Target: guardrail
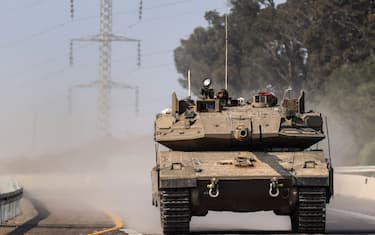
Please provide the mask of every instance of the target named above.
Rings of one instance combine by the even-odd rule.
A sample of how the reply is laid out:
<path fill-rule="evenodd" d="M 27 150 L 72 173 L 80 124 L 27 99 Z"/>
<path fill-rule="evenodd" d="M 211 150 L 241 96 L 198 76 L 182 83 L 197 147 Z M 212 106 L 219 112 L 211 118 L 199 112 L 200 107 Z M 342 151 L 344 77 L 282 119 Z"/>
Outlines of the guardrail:
<path fill-rule="evenodd" d="M 344 174 L 358 174 L 369 173 L 373 173 L 375 177 L 375 166 L 351 166 L 349 167 L 334 167 L 334 169 L 335 173 Z"/>
<path fill-rule="evenodd" d="M 12 180 L 13 181 L 2 182 L 0 186 L 0 223 L 4 223 L 4 222 L 13 218 L 21 214 L 20 201 L 22 197 L 23 193 L 23 187 L 19 186 L 17 182 Z"/>
<path fill-rule="evenodd" d="M 375 199 L 375 166 L 351 166 L 349 167 L 334 167 L 334 171 L 337 175 L 334 177 L 335 181 L 335 191 L 337 194 L 341 194 L 346 196 L 353 197 L 361 198 L 371 200 Z"/>

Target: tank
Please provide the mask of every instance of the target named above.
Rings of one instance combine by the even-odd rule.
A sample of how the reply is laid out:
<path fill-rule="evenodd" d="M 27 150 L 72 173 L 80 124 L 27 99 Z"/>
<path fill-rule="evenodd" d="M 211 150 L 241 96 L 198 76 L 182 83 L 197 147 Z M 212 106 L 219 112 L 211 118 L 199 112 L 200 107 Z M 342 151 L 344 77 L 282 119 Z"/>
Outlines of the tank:
<path fill-rule="evenodd" d="M 210 211 L 252 212 L 261 211 L 272 211 L 277 215 L 290 215 L 293 233 L 321 233 L 325 231 L 326 217 L 326 206 L 333 194 L 333 169 L 330 161 L 323 152 L 316 147 L 318 142 L 325 138 L 322 115 L 313 111 L 305 111 L 305 94 L 302 90 L 298 98 L 290 98 L 287 91 L 279 106 L 277 98 L 272 92 L 264 91 L 257 93 L 247 100 L 243 98 L 232 99 L 224 89 L 216 93 L 212 90 L 210 80 L 206 79 L 203 83 L 200 99 L 194 100 L 189 98 L 178 100 L 175 93 L 172 94 L 172 106 L 156 115 L 154 137 L 156 142 L 166 147 L 164 150 L 157 151 L 156 164 L 152 171 L 153 205 L 160 207 L 161 221 L 164 234 L 185 234 L 189 232 L 189 225 L 192 216 L 204 216 Z"/>

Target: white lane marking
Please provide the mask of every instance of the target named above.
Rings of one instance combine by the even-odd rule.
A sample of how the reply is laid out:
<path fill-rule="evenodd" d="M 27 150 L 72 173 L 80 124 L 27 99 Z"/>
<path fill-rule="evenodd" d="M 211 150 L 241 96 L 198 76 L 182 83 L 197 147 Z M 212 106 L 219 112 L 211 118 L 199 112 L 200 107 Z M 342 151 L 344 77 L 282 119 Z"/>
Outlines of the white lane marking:
<path fill-rule="evenodd" d="M 130 229 L 122 229 L 119 231 L 121 231 L 129 235 L 144 235 L 142 234 Z"/>
<path fill-rule="evenodd" d="M 332 211 L 332 212 L 340 214 L 344 214 L 359 218 L 373 221 L 375 224 L 375 216 L 371 216 L 366 214 L 355 212 L 343 210 L 331 208 L 328 208 L 328 211 Z"/>

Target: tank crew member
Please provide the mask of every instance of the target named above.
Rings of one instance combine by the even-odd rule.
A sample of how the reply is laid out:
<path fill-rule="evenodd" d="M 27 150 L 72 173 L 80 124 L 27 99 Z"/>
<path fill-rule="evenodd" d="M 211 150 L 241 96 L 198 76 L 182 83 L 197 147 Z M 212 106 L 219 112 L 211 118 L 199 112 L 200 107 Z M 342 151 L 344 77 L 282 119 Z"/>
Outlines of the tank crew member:
<path fill-rule="evenodd" d="M 228 102 L 229 97 L 228 93 L 226 89 L 222 89 L 217 93 L 216 98 L 219 99 L 221 107 L 222 106 L 226 106 Z"/>

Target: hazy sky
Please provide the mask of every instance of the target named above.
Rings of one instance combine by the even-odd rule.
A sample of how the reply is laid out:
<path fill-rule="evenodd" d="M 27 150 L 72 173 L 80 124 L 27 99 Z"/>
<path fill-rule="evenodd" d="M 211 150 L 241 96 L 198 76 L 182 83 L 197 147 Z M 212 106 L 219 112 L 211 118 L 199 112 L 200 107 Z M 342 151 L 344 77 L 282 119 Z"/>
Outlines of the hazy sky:
<path fill-rule="evenodd" d="M 39 153 L 67 147 L 94 139 L 96 124 L 96 107 L 97 93 L 95 89 L 76 91 L 73 96 L 73 115 L 68 115 L 67 88 L 74 84 L 84 83 L 97 79 L 98 43 L 75 43 L 74 54 L 75 64 L 73 68 L 69 68 L 69 42 L 71 38 L 96 34 L 99 30 L 99 0 L 75 0 L 75 21 L 70 19 L 70 0 L 2 0 L 0 19 L 0 27 L 2 31 L 0 42 L 0 72 L 2 80 L 1 91 L 0 139 L 2 155 L 35 152 Z M 224 0 L 143 0 L 143 20 L 138 23 L 138 0 L 114 0 L 114 33 L 142 40 L 142 67 L 137 71 L 136 60 L 137 52 L 135 43 L 113 43 L 113 80 L 141 87 L 141 112 L 137 117 L 134 113 L 134 92 L 130 90 L 113 91 L 113 132 L 115 136 L 125 136 L 129 134 L 152 132 L 154 114 L 168 106 L 171 92 L 175 90 L 181 96 L 186 95 L 177 82 L 178 76 L 174 68 L 173 49 L 177 47 L 181 38 L 186 38 L 197 25 L 206 25 L 203 16 L 205 11 L 212 9 L 225 10 Z"/>
<path fill-rule="evenodd" d="M 89 82 L 98 78 L 98 43 L 76 43 L 74 49 L 74 68 L 69 68 L 69 39 L 99 33 L 99 0 L 75 0 L 75 20 L 70 20 L 70 0 L 2 0 L 0 11 L 0 27 L 2 31 L 0 41 L 0 71 L 2 83 L 0 87 L 1 97 L 0 102 L 2 109 L 0 117 L 0 157 L 5 157 L 11 154 L 41 153 L 65 148 L 95 139 L 97 89 L 89 89 L 76 91 L 73 96 L 73 115 L 68 114 L 67 90 L 71 85 Z M 169 106 L 171 92 L 175 90 L 180 97 L 186 95 L 186 91 L 182 90 L 177 82 L 178 75 L 174 66 L 173 51 L 179 44 L 180 39 L 187 38 L 196 26 L 206 26 L 203 13 L 210 9 L 216 9 L 221 12 L 225 11 L 225 0 L 143 0 L 143 20 L 138 22 L 139 0 L 113 0 L 114 12 L 114 33 L 142 40 L 142 67 L 138 70 L 136 64 L 137 51 L 135 43 L 113 43 L 113 80 L 139 86 L 141 90 L 140 108 L 141 112 L 137 117 L 134 113 L 134 92 L 130 90 L 117 90 L 112 93 L 113 117 L 113 134 L 120 137 L 132 134 L 152 133 L 154 116 L 157 112 Z"/>

